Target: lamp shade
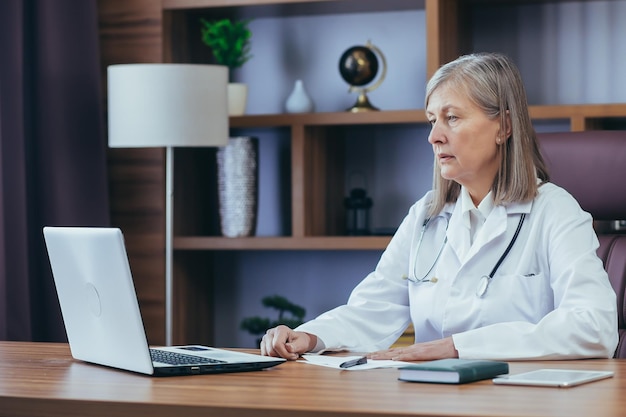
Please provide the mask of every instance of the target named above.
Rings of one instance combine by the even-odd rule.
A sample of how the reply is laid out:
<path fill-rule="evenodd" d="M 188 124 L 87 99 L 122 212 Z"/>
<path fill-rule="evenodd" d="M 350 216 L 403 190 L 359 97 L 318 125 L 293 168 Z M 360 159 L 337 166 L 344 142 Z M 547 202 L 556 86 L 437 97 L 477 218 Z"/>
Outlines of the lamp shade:
<path fill-rule="evenodd" d="M 227 92 L 228 74 L 227 67 L 215 65 L 173 64 L 121 64 L 108 66 L 108 122 L 110 147 L 189 147 L 226 146 L 229 136 Z"/>

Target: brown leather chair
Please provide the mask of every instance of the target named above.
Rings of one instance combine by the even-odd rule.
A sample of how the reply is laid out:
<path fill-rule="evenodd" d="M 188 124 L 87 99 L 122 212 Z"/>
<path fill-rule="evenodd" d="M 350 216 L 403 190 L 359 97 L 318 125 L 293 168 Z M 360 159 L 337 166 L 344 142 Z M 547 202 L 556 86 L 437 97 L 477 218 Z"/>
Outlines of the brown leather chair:
<path fill-rule="evenodd" d="M 626 286 L 626 234 L 620 234 L 609 227 L 616 220 L 626 220 L 626 131 L 587 131 L 577 132 L 543 133 L 538 135 L 541 149 L 549 169 L 552 182 L 564 188 L 576 198 L 583 209 L 593 216 L 600 243 L 598 255 L 602 259 L 612 285 L 617 295 L 618 309 L 619 343 L 614 357 L 626 358 L 626 312 L 625 308 Z"/>

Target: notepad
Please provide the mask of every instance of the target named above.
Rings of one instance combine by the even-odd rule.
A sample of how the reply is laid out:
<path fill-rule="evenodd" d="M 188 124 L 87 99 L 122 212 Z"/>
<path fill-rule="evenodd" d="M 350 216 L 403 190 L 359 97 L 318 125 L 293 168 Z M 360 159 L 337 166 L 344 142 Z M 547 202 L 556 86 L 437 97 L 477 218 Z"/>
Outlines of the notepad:
<path fill-rule="evenodd" d="M 313 354 L 305 354 L 301 357 L 304 359 L 298 362 L 314 365 L 328 367 L 343 370 L 348 370 L 352 371 L 373 369 L 380 368 L 394 368 L 410 365 L 411 363 L 407 362 L 388 360 L 367 360 L 367 362 L 346 368 L 341 366 L 341 365 L 347 361 L 359 360 L 363 356 L 337 356 Z"/>

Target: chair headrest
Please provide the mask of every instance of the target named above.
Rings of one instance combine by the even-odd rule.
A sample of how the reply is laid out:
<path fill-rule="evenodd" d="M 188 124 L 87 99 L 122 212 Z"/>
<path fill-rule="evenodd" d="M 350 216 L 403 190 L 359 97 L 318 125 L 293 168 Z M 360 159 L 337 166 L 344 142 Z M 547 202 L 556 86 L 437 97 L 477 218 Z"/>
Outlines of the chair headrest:
<path fill-rule="evenodd" d="M 539 133 L 538 137 L 541 149 L 549 171 L 552 182 L 562 187 L 575 197 L 583 209 L 591 214 L 595 220 L 626 220 L 626 131 L 586 131 L 579 132 Z"/>

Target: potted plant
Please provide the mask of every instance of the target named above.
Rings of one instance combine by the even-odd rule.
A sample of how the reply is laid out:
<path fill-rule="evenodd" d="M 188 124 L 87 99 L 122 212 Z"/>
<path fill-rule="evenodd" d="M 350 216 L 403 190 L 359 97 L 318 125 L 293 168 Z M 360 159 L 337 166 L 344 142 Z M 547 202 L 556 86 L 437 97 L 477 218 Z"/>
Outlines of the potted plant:
<path fill-rule="evenodd" d="M 227 66 L 231 75 L 233 70 L 241 67 L 252 58 L 250 41 L 251 37 L 251 32 L 248 26 L 251 20 L 238 20 L 224 19 L 211 21 L 201 18 L 201 38 L 203 43 L 210 48 L 217 64 Z M 229 115 L 241 115 L 245 113 L 247 97 L 247 85 L 240 83 L 229 83 L 228 91 L 229 99 Z"/>
<path fill-rule="evenodd" d="M 262 299 L 262 304 L 266 307 L 272 308 L 278 311 L 278 318 L 274 320 L 257 316 L 245 318 L 241 322 L 240 326 L 242 330 L 246 330 L 251 334 L 259 336 L 264 334 L 267 329 L 283 324 L 293 329 L 304 322 L 303 321 L 306 311 L 304 308 L 291 302 L 284 297 L 277 295 L 272 296 L 267 296 Z M 260 337 L 257 341 L 257 345 L 260 344 Z M 284 314 L 289 312 L 289 316 Z"/>

